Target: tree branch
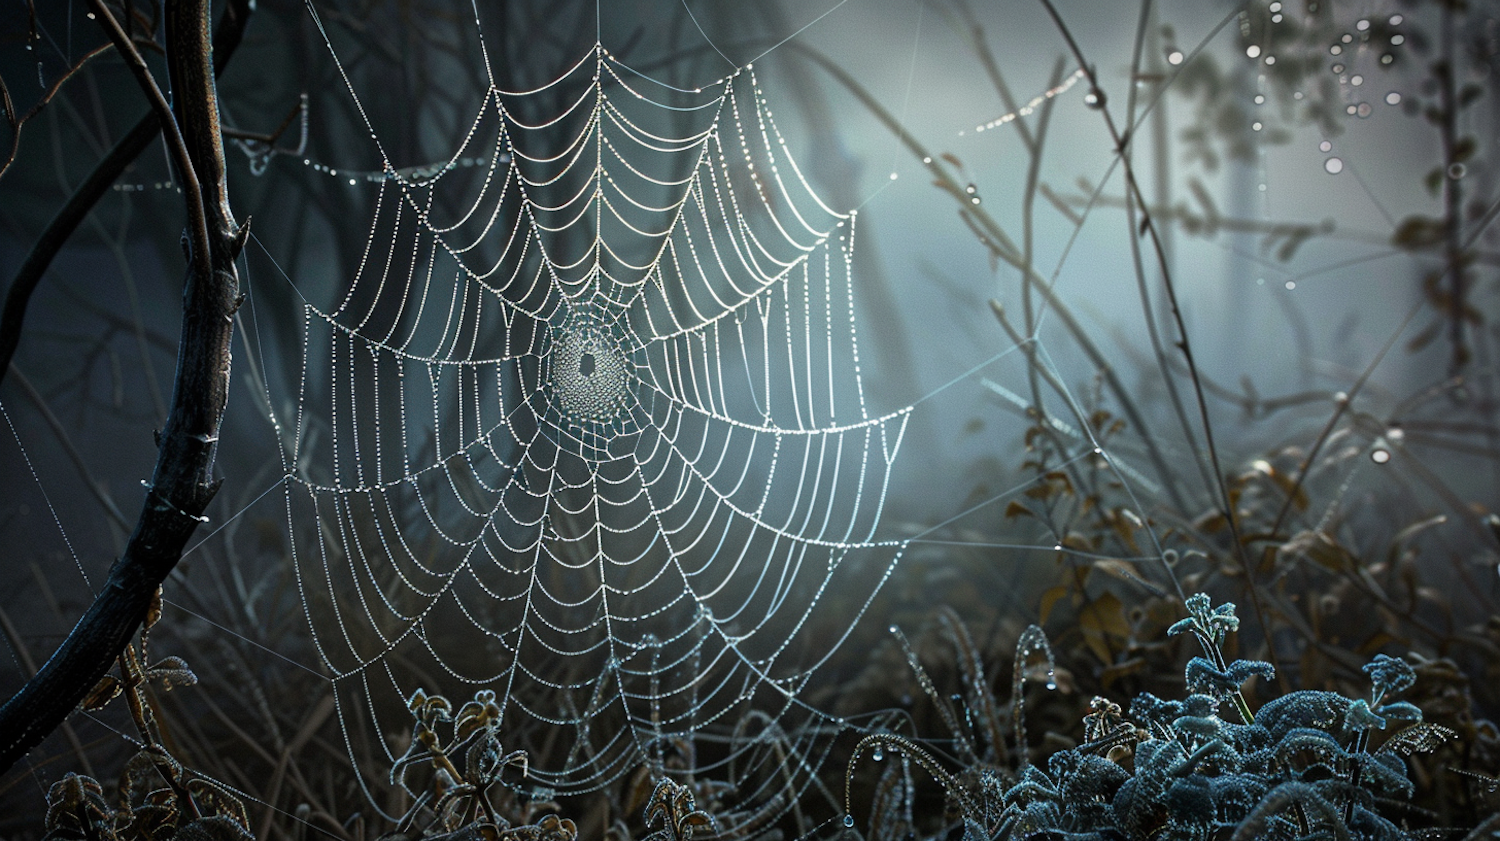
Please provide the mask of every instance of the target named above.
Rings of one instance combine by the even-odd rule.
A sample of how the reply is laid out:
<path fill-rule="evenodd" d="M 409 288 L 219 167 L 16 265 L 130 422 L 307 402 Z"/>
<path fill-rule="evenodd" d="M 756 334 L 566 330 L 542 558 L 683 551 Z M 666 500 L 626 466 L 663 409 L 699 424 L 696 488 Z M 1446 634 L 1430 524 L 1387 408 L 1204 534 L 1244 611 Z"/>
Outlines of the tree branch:
<path fill-rule="evenodd" d="M 0 772 L 6 770 L 63 721 L 108 669 L 140 626 L 153 597 L 177 562 L 219 485 L 212 477 L 213 456 L 229 384 L 233 314 L 239 302 L 236 260 L 246 233 L 229 214 L 208 34 L 208 0 L 168 0 L 167 48 L 175 95 L 181 107 L 176 121 L 169 112 L 163 119 L 181 168 L 192 231 L 177 372 L 169 416 L 160 436 L 158 461 L 134 531 L 89 609 L 41 670 L 0 709 Z M 90 0 L 93 9 L 132 68 L 159 114 L 166 103 L 139 54 L 100 0 Z"/>
<path fill-rule="evenodd" d="M 52 219 L 33 245 L 9 286 L 3 310 L 0 314 L 0 382 L 4 379 L 21 336 L 29 300 L 56 255 L 93 208 L 130 164 L 145 150 L 161 129 L 161 122 L 156 110 L 146 113 L 110 150 Z M 220 20 L 214 37 L 215 73 L 220 74 L 241 41 L 251 6 L 251 0 L 231 0 Z"/>

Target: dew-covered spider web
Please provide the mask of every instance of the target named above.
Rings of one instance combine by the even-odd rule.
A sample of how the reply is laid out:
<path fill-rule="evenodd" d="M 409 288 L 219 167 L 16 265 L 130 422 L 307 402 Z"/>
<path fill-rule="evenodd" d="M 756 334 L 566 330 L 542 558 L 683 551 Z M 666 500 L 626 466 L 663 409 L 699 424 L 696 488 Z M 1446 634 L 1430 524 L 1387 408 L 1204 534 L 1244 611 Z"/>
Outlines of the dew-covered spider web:
<path fill-rule="evenodd" d="M 562 745 L 563 764 L 532 763 L 530 779 L 561 794 L 599 789 L 642 766 L 736 767 L 747 797 L 783 811 L 813 779 L 815 744 L 800 744 L 784 769 L 759 731 L 818 740 L 797 695 L 851 627 L 905 547 L 877 530 L 910 409 L 876 415 L 866 402 L 855 322 L 855 214 L 825 206 L 797 166 L 751 65 L 701 89 L 679 90 L 634 72 L 598 45 L 568 70 L 536 90 L 507 91 L 492 82 L 464 137 L 444 166 L 402 170 L 370 133 L 384 169 L 348 181 L 371 196 L 368 236 L 358 268 L 327 301 L 307 300 L 297 418 L 283 422 L 288 520 L 299 542 L 294 564 L 315 643 L 335 687 L 349 748 L 369 739 L 397 763 L 413 721 L 405 703 L 418 689 L 463 701 L 482 689 L 495 691 L 507 740 Z M 832 623 L 817 620 L 818 608 L 836 597 L 844 612 Z"/>

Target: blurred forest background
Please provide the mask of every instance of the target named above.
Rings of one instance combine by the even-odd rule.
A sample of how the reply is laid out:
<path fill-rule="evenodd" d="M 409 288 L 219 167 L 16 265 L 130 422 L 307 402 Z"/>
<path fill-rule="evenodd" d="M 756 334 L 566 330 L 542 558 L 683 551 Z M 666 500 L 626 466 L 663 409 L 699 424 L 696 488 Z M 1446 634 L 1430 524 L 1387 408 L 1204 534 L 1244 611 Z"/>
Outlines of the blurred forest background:
<path fill-rule="evenodd" d="M 199 685 L 148 694 L 167 749 L 187 770 L 235 791 L 197 797 L 241 800 L 254 838 L 373 837 L 398 828 L 369 807 L 367 787 L 389 814 L 413 808 L 413 796 L 343 738 L 290 570 L 278 434 L 267 415 L 296 416 L 303 337 L 296 290 L 338 291 L 364 259 L 372 194 L 343 177 L 382 169 L 367 122 L 397 167 L 447 161 L 487 91 L 478 33 L 502 88 L 534 88 L 556 78 L 600 43 L 625 64 L 689 90 L 753 62 L 793 155 L 830 208 L 860 211 L 855 276 L 864 383 L 876 414 L 915 406 L 883 513 L 882 535 L 912 542 L 875 602 L 800 699 L 840 722 L 816 758 L 796 759 L 802 737 L 787 733 L 781 762 L 817 768 L 799 803 L 746 805 L 694 773 L 690 751 L 558 808 L 580 836 L 642 837 L 653 831 L 684 841 L 699 830 L 692 808 L 666 807 L 651 785 L 665 775 L 687 786 L 724 835 L 833 836 L 844 830 L 846 782 L 870 837 L 935 837 L 975 819 L 944 785 L 908 782 L 903 818 L 890 779 L 850 759 L 862 737 L 891 732 L 923 746 L 955 781 L 983 766 L 1013 782 L 1027 759 L 1091 742 L 1091 698 L 1182 697 L 1186 637 L 1167 635 L 1193 592 L 1237 604 L 1240 625 L 1225 651 L 1277 667 L 1243 688 L 1252 708 L 1299 688 L 1365 694 L 1364 665 L 1377 653 L 1406 658 L 1419 678 L 1404 698 L 1457 737 L 1410 761 L 1416 791 L 1395 820 L 1408 827 L 1472 828 L 1500 806 L 1500 439 L 1499 271 L 1500 4 L 1489 0 L 1280 0 L 1056 4 L 1062 28 L 1041 2 L 957 0 L 502 2 L 469 5 L 421 0 L 315 0 L 328 42 L 301 1 L 258 0 L 218 84 L 231 206 L 256 237 L 242 259 L 231 393 L 215 461 L 223 486 L 168 584 L 152 652 L 184 657 Z M 182 295 L 182 196 L 159 139 L 125 167 L 35 283 L 23 321 L 11 321 L 20 269 L 51 218 L 149 107 L 85 3 L 0 0 L 0 67 L 7 124 L 0 132 L 0 282 L 9 285 L 4 337 L 17 343 L 0 388 L 0 532 L 7 550 L 0 564 L 0 695 L 11 696 L 66 635 L 92 598 L 80 571 L 100 580 L 130 532 L 170 399 Z M 40 838 L 53 786 L 74 771 L 114 785 L 138 749 L 128 710 L 119 703 L 71 720 L 0 779 L 0 837 Z M 132 0 L 112 7 L 159 71 L 161 3 Z M 1053 692 L 1023 682 L 1040 655 L 1016 652 L 1031 623 L 1051 640 Z M 829 596 L 816 619 L 832 639 L 859 615 L 859 598 Z M 509 806 L 512 823 L 544 827 L 530 794 Z M 500 738 L 546 765 L 544 737 Z M 400 831 L 444 830 L 425 815 Z M 1100 458 L 1078 458 L 1086 438 L 1099 442 Z"/>

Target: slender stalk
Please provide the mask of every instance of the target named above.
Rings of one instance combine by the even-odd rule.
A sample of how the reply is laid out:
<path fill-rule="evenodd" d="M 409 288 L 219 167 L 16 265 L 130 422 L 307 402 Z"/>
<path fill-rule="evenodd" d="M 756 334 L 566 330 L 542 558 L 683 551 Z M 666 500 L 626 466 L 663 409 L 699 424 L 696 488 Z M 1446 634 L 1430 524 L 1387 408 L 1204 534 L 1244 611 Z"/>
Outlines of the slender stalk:
<path fill-rule="evenodd" d="M 1019 249 L 991 215 L 971 205 L 969 196 L 944 165 L 939 157 L 935 157 L 886 109 L 856 80 L 829 58 L 797 41 L 787 43 L 787 48 L 802 51 L 843 85 L 920 160 L 924 162 L 938 187 L 956 198 L 960 203 L 960 214 L 991 249 L 996 257 L 1022 272 L 1024 282 L 1032 285 L 1043 304 L 1052 310 L 1101 376 L 1110 392 L 1120 404 L 1122 413 L 1141 438 L 1150 458 L 1174 504 L 1182 511 L 1187 507 L 1173 481 L 1174 475 L 1130 393 L 1124 386 L 1113 366 L 1071 311 L 1053 291 L 1045 278 L 1023 260 Z"/>

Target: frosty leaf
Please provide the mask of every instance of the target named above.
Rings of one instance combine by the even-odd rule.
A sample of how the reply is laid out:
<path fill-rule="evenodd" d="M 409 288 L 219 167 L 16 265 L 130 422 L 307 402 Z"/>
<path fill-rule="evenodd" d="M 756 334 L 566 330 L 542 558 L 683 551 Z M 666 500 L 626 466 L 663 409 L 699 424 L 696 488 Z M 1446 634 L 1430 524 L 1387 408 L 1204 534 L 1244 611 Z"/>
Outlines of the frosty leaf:
<path fill-rule="evenodd" d="M 1395 752 L 1407 757 L 1415 752 L 1429 752 L 1446 741 L 1456 738 L 1457 733 L 1449 728 L 1430 723 L 1420 723 L 1408 727 L 1396 733 L 1382 745 L 1377 753 Z"/>
<path fill-rule="evenodd" d="M 1384 718 L 1371 711 L 1367 702 L 1361 699 L 1353 702 L 1346 711 L 1344 717 L 1344 723 L 1347 728 L 1353 730 L 1384 729 L 1386 723 Z"/>
<path fill-rule="evenodd" d="M 1383 654 L 1378 654 L 1362 668 L 1370 677 L 1374 692 L 1374 697 L 1378 699 L 1387 694 L 1394 694 L 1409 688 L 1416 680 L 1415 670 L 1406 661 Z"/>
<path fill-rule="evenodd" d="M 1382 705 L 1375 712 L 1382 717 L 1391 718 L 1402 721 L 1421 722 L 1423 717 L 1422 710 L 1409 702 L 1395 702 L 1390 704 Z"/>
<path fill-rule="evenodd" d="M 198 677 L 188 666 L 183 658 L 176 656 L 169 656 L 157 662 L 146 670 L 144 677 L 147 681 L 157 681 L 165 690 L 169 690 L 176 686 L 184 686 L 195 685 L 198 681 Z"/>

